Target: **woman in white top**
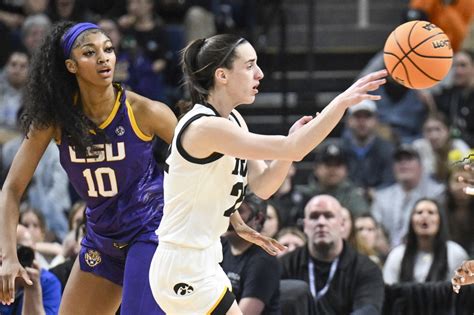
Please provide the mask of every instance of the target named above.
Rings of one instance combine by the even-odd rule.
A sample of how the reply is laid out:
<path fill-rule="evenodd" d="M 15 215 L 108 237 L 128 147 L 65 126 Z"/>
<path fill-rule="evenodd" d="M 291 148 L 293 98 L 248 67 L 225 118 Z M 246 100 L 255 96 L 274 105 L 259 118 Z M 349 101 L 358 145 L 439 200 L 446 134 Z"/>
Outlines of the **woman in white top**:
<path fill-rule="evenodd" d="M 182 61 L 185 78 L 194 106 L 179 120 L 170 149 L 164 180 L 164 214 L 157 233 L 160 241 L 150 269 L 150 285 L 156 300 L 167 314 L 242 314 L 230 290 L 230 283 L 219 264 L 222 259 L 220 237 L 227 229 L 230 221 L 239 236 L 264 248 L 268 253 L 275 255 L 285 248 L 274 240 L 259 234 L 246 226 L 235 209 L 240 206 L 247 187 L 258 196 L 264 199 L 269 198 L 282 184 L 293 161 L 299 161 L 326 137 L 340 120 L 348 107 L 367 99 L 377 100 L 381 97 L 369 93 L 385 82 L 386 71 L 380 71 L 362 78 L 337 97 L 315 118 L 306 116 L 297 121 L 291 128 L 288 136 L 270 136 L 250 133 L 242 117 L 235 109 L 239 104 L 250 104 L 254 102 L 263 73 L 257 64 L 257 55 L 251 44 L 244 39 L 233 35 L 224 34 L 191 42 L 183 51 Z"/>
<path fill-rule="evenodd" d="M 445 217 L 438 204 L 435 200 L 427 198 L 422 198 L 416 202 L 412 211 L 411 216 L 409 230 L 406 237 L 406 243 L 395 247 L 389 254 L 385 263 L 383 270 L 384 281 L 388 284 L 404 282 L 424 282 L 449 280 L 452 275 L 454 268 L 468 258 L 466 251 L 458 244 L 448 240 L 448 234 Z"/>
<path fill-rule="evenodd" d="M 454 162 L 469 154 L 470 149 L 467 143 L 461 139 L 452 138 L 450 134 L 449 123 L 445 115 L 439 112 L 429 114 L 423 125 L 423 138 L 414 141 L 413 145 L 419 154 L 423 165 L 423 170 L 428 174 L 438 180 L 443 181 L 447 180 L 450 166 Z"/>

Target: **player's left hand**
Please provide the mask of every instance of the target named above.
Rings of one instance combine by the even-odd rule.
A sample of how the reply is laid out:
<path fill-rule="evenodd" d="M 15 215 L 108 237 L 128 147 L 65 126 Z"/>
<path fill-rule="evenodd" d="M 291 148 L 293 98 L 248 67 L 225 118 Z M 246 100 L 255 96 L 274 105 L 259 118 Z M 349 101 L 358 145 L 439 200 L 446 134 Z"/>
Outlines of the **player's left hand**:
<path fill-rule="evenodd" d="M 455 274 L 451 280 L 454 292 L 459 293 L 461 286 L 465 285 L 474 284 L 474 260 L 470 260 L 472 261 L 465 261 L 455 272 Z"/>
<path fill-rule="evenodd" d="M 258 232 L 250 229 L 249 231 L 241 231 L 236 233 L 242 238 L 259 246 L 266 251 L 269 255 L 275 256 L 287 248 L 274 239 L 263 235 Z"/>
<path fill-rule="evenodd" d="M 312 116 L 303 116 L 295 122 L 292 126 L 289 131 L 289 134 L 291 134 L 305 125 L 311 121 L 314 117 Z M 317 112 L 316 117 L 318 114 Z"/>

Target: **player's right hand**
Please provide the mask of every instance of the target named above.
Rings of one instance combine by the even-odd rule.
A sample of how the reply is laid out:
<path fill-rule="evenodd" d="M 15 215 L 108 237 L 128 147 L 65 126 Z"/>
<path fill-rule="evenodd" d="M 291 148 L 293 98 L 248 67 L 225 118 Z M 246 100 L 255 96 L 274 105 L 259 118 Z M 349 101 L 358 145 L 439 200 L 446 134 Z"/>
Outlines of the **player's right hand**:
<path fill-rule="evenodd" d="M 378 95 L 373 94 L 369 94 L 369 92 L 373 92 L 386 82 L 387 70 L 381 70 L 376 72 L 370 73 L 366 75 L 359 79 L 354 83 L 347 89 L 336 97 L 333 101 L 340 103 L 342 103 L 345 108 L 355 105 L 363 101 L 368 99 L 373 100 L 379 100 L 381 97 Z"/>
<path fill-rule="evenodd" d="M 26 271 L 20 264 L 17 258 L 9 260 L 2 257 L 1 261 L 0 270 L 0 302 L 4 305 L 9 305 L 14 302 L 15 294 L 15 279 L 18 277 L 22 278 L 26 284 L 31 285 L 33 284 L 28 275 Z"/>

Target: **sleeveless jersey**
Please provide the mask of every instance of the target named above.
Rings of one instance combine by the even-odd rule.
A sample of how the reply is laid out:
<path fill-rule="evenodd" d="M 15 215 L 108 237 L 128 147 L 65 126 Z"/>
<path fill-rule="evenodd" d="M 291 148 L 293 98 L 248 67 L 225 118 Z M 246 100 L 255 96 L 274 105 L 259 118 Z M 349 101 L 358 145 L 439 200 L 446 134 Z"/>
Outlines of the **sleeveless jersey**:
<path fill-rule="evenodd" d="M 135 120 L 132 109 L 126 98 L 125 92 L 119 85 L 115 85 L 118 90 L 117 97 L 112 111 L 109 116 L 98 128 L 104 131 L 105 137 L 96 135 L 91 131 L 95 150 L 87 149 L 87 153 L 76 152 L 69 142 L 67 136 L 63 135 L 58 145 L 60 153 L 60 161 L 77 193 L 87 204 L 86 212 L 87 226 L 85 245 L 90 242 L 112 241 L 117 244 L 127 244 L 141 234 L 155 231 L 161 221 L 163 202 L 163 176 L 153 157 L 152 150 L 152 137 L 146 135 L 141 132 Z"/>
<path fill-rule="evenodd" d="M 167 166 L 164 177 L 164 213 L 161 224 L 157 231 L 161 243 L 168 243 L 189 248 L 204 249 L 209 247 L 220 241 L 220 236 L 228 229 L 230 215 L 241 205 L 247 184 L 247 161 L 218 153 L 213 153 L 208 158 L 198 159 L 191 156 L 183 148 L 181 140 L 183 133 L 190 123 L 204 116 L 219 116 L 216 110 L 209 105 L 196 104 L 193 109 L 181 118 L 176 128 L 175 133 L 166 162 Z M 240 125 L 233 111 L 228 119 Z"/>

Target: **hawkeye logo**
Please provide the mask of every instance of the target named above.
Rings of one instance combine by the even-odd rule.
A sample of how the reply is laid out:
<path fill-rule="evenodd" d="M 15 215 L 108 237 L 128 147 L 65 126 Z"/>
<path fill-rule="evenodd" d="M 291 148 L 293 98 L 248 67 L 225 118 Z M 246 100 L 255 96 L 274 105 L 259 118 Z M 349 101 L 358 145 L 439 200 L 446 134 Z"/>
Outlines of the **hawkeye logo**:
<path fill-rule="evenodd" d="M 174 292 L 178 295 L 181 296 L 185 296 L 190 294 L 194 291 L 193 287 L 185 283 L 177 283 L 173 288 Z"/>

